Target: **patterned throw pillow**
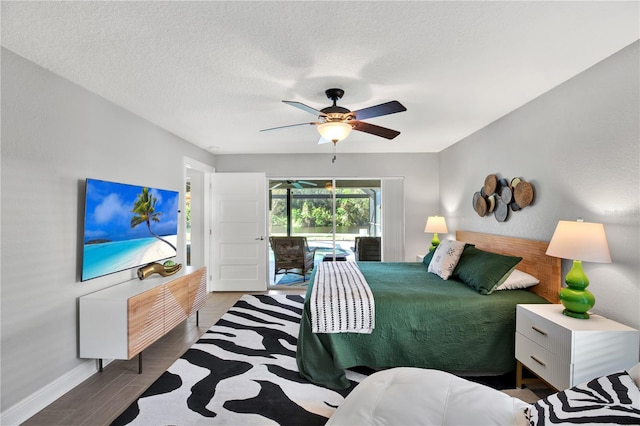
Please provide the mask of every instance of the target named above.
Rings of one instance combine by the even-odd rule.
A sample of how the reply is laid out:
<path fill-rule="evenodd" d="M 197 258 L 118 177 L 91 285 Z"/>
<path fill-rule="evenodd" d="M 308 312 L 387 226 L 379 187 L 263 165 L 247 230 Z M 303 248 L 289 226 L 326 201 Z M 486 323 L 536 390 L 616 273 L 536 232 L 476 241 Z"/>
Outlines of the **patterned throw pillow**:
<path fill-rule="evenodd" d="M 456 266 L 465 247 L 465 243 L 452 240 L 445 240 L 438 245 L 429 264 L 428 271 L 437 275 L 446 280 L 451 276 Z"/>
<path fill-rule="evenodd" d="M 539 425 L 608 424 L 640 424 L 640 391 L 635 385 L 630 375 L 626 372 L 621 372 L 601 377 L 552 395 L 538 401 L 525 411 L 531 426 Z"/>

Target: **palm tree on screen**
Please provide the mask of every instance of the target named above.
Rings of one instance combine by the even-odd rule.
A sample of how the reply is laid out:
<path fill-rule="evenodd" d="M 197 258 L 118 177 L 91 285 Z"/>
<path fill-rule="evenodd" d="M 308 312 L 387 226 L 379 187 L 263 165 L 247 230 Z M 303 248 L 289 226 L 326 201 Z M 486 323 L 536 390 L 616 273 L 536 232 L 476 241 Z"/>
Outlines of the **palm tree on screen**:
<path fill-rule="evenodd" d="M 152 236 L 169 245 L 173 249 L 177 251 L 176 247 L 168 241 L 162 238 L 151 230 L 151 222 L 159 223 L 162 212 L 155 212 L 155 206 L 157 202 L 157 198 L 149 192 L 149 188 L 143 187 L 142 192 L 138 195 L 133 208 L 131 211 L 135 215 L 131 218 L 130 225 L 132 229 L 143 223 L 146 223 L 148 229 Z"/>

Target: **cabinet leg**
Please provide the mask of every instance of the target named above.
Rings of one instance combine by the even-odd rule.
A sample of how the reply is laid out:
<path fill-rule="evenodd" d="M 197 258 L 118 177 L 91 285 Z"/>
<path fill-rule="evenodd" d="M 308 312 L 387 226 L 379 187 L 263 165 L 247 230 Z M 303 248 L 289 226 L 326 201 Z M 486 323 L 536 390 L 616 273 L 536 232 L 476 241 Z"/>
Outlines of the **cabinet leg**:
<path fill-rule="evenodd" d="M 200 310 L 196 311 L 196 325 L 198 328 L 199 324 L 199 311 Z"/>
<path fill-rule="evenodd" d="M 142 353 L 141 351 L 138 355 L 138 374 L 142 374 Z"/>
<path fill-rule="evenodd" d="M 516 388 L 521 390 L 522 386 L 522 380 L 523 366 L 521 362 L 517 360 L 516 373 Z"/>
<path fill-rule="evenodd" d="M 103 372 L 103 361 L 102 359 L 98 359 L 98 370 L 99 372 Z"/>

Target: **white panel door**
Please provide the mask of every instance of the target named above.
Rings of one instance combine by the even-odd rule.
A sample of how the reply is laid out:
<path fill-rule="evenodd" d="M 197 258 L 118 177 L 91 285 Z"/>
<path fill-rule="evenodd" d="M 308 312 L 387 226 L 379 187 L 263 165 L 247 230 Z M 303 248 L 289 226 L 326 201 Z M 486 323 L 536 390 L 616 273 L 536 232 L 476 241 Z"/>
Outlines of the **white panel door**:
<path fill-rule="evenodd" d="M 212 173 L 211 178 L 211 210 L 212 216 L 211 239 L 211 263 L 212 291 L 262 291 L 267 289 L 267 248 L 268 240 L 266 236 L 266 175 L 261 173 Z"/>

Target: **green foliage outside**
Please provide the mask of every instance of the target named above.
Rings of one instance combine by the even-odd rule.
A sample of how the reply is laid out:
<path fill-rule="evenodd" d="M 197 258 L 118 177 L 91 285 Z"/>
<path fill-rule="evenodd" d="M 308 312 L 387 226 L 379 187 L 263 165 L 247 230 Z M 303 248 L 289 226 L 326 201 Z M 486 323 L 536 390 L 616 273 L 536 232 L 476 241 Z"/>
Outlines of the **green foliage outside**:
<path fill-rule="evenodd" d="M 331 227 L 333 218 L 332 209 L 332 199 L 330 195 L 326 198 L 304 198 L 300 199 L 292 198 L 292 228 L 322 228 Z M 336 198 L 336 228 L 346 228 L 362 226 L 369 226 L 370 219 L 369 215 L 370 198 Z M 287 218 L 286 209 L 286 199 L 274 197 L 272 201 L 271 220 L 272 227 L 286 227 Z M 361 189 L 339 189 L 337 194 L 365 194 Z M 322 194 L 327 195 L 327 191 L 320 189 L 305 189 L 304 195 Z M 286 195 L 286 190 L 274 190 L 273 195 Z"/>

